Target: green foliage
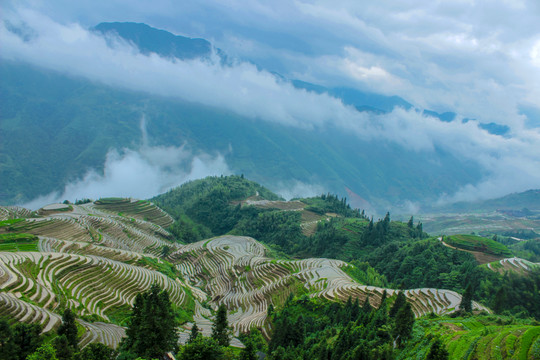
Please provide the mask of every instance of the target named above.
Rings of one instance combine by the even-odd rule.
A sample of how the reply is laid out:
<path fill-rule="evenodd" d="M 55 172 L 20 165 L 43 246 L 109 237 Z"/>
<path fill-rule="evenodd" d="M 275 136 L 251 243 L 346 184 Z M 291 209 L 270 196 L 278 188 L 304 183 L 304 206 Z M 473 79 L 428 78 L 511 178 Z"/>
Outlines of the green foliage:
<path fill-rule="evenodd" d="M 63 312 L 62 321 L 62 325 L 58 328 L 57 332 L 59 336 L 65 336 L 67 344 L 74 349 L 76 349 L 78 345 L 77 327 L 75 321 L 75 316 L 73 312 L 68 308 Z"/>
<path fill-rule="evenodd" d="M 433 342 L 431 346 L 428 354 L 426 358 L 426 360 L 445 360 L 449 359 L 449 354 L 441 340 L 437 337 L 434 342 Z"/>
<path fill-rule="evenodd" d="M 92 343 L 82 349 L 79 355 L 79 360 L 115 360 L 118 354 L 116 350 L 112 349 L 101 343 Z"/>
<path fill-rule="evenodd" d="M 167 352 L 177 350 L 177 329 L 178 323 L 171 305 L 167 291 L 162 291 L 158 285 L 154 284 L 146 293 L 142 293 L 137 295 L 130 320 L 126 332 L 126 338 L 123 339 L 120 346 L 121 352 L 125 352 L 146 358 L 159 358 Z"/>
<path fill-rule="evenodd" d="M 449 245 L 464 249 L 473 251 L 477 251 L 504 257 L 510 257 L 513 255 L 508 248 L 502 244 L 498 242 L 491 239 L 478 236 L 470 235 L 452 235 L 444 238 L 444 241 Z"/>
<path fill-rule="evenodd" d="M 378 273 L 374 268 L 370 266 L 368 262 L 362 262 L 357 260 L 353 260 L 349 264 L 341 269 L 350 276 L 361 284 L 380 287 L 387 287 L 389 286 L 385 276 Z"/>
<path fill-rule="evenodd" d="M 400 345 L 410 338 L 411 338 L 415 317 L 410 304 L 407 301 L 397 312 L 395 317 L 395 321 L 394 336 L 398 345 Z"/>
<path fill-rule="evenodd" d="M 225 352 L 223 347 L 214 338 L 210 338 L 202 336 L 198 336 L 195 340 L 183 346 L 180 350 L 178 356 L 178 360 L 225 360 Z"/>
<path fill-rule="evenodd" d="M 188 342 L 189 343 L 193 342 L 198 336 L 202 336 L 200 333 L 199 329 L 197 326 L 195 322 L 192 327 L 191 332 L 189 337 Z"/>
<path fill-rule="evenodd" d="M 12 243 L 25 242 L 33 242 L 38 240 L 38 237 L 34 235 L 30 234 L 22 233 L 3 233 L 5 234 L 0 234 L 0 244 Z"/>
<path fill-rule="evenodd" d="M 17 357 L 17 351 L 15 343 L 13 337 L 13 332 L 11 327 L 8 322 L 4 319 L 0 317 L 0 360 L 11 360 Z"/>
<path fill-rule="evenodd" d="M 308 205 L 305 210 L 311 211 L 322 215 L 328 213 L 334 213 L 342 216 L 349 217 L 363 217 L 363 216 L 358 209 L 352 209 L 347 202 L 346 198 L 339 199 L 338 196 L 328 193 L 317 197 L 307 198 L 302 199 L 302 203 L 303 202 Z"/>
<path fill-rule="evenodd" d="M 540 327 L 536 321 L 528 320 L 521 320 L 506 316 L 484 315 L 469 315 L 465 317 L 424 317 L 416 321 L 412 336 L 396 359 L 420 359 L 427 358 L 432 351 L 442 359 L 475 359 L 479 360 L 500 359 L 534 359 L 530 357 L 534 341 L 540 337 Z M 446 352 L 449 354 L 444 358 Z"/>
<path fill-rule="evenodd" d="M 15 219 L 11 219 L 5 220 L 0 221 L 0 228 L 12 226 L 11 225 L 21 222 L 26 220 L 25 219 L 19 218 Z"/>
<path fill-rule="evenodd" d="M 12 337 L 17 357 L 14 357 L 15 359 L 24 360 L 27 356 L 36 351 L 39 346 L 43 343 L 43 337 L 41 334 L 42 329 L 41 325 L 37 324 L 16 323 L 12 328 L 13 332 Z"/>
<path fill-rule="evenodd" d="M 52 343 L 58 360 L 71 360 L 73 356 L 74 352 L 74 347 L 69 343 L 67 338 L 66 335 L 61 335 L 57 337 L 52 341 Z"/>
<path fill-rule="evenodd" d="M 275 312 L 271 318 L 273 332 L 269 345 L 270 358 L 280 358 L 339 359 L 357 358 L 361 359 L 382 358 L 391 358 L 394 352 L 393 347 L 394 341 L 400 343 L 399 337 L 394 337 L 394 333 L 399 334 L 403 341 L 412 327 L 409 315 L 410 307 L 406 302 L 401 311 L 405 320 L 401 322 L 388 316 L 386 304 L 377 309 L 372 309 L 368 304 L 360 308 L 358 299 L 350 299 L 344 304 L 318 299 L 311 299 L 302 297 L 288 300 L 283 308 Z M 414 323 L 414 315 L 412 315 L 412 323 Z"/>
<path fill-rule="evenodd" d="M 472 304 L 473 290 L 472 285 L 470 282 L 465 289 L 459 308 L 466 312 L 467 313 L 471 313 L 472 311 Z"/>
<path fill-rule="evenodd" d="M 228 325 L 227 314 L 227 309 L 225 305 L 221 304 L 218 309 L 214 323 L 212 329 L 212 338 L 215 339 L 220 346 L 229 346 L 230 340 L 230 330 Z"/>
<path fill-rule="evenodd" d="M 46 343 L 41 346 L 33 353 L 26 358 L 29 360 L 58 360 L 54 347 L 50 343 Z"/>
<path fill-rule="evenodd" d="M 512 252 L 518 257 L 534 262 L 540 262 L 540 240 L 538 239 L 533 240 L 521 241 L 509 246 Z"/>

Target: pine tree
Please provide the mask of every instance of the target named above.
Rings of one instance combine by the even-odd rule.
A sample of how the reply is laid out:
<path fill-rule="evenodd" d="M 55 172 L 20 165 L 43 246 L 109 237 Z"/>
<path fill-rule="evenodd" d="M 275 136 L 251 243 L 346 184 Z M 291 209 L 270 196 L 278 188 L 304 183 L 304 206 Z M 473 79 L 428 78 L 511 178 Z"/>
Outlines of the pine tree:
<path fill-rule="evenodd" d="M 219 306 L 216 316 L 216 319 L 212 329 L 212 337 L 217 341 L 219 345 L 227 347 L 230 342 L 230 332 L 228 327 L 227 312 L 227 307 L 223 304 Z"/>
<path fill-rule="evenodd" d="M 121 351 L 145 358 L 159 358 L 167 352 L 176 350 L 178 338 L 177 329 L 178 325 L 175 316 L 167 291 L 162 291 L 159 285 L 155 284 L 145 293 L 137 295 L 132 313 L 128 322 L 128 327 L 126 330 L 126 336 L 121 344 Z"/>
<path fill-rule="evenodd" d="M 188 340 L 188 343 L 190 343 L 194 341 L 200 334 L 199 329 L 196 324 L 197 323 L 194 323 L 191 330 L 190 336 Z"/>
<path fill-rule="evenodd" d="M 60 360 L 71 360 L 73 357 L 74 352 L 74 348 L 70 345 L 66 336 L 67 335 L 60 335 L 54 339 L 52 343 L 56 353 L 56 357 Z"/>
<path fill-rule="evenodd" d="M 43 341 L 43 337 L 41 334 L 42 328 L 40 324 L 35 324 L 17 323 L 12 327 L 13 333 L 13 341 L 15 346 L 16 352 L 19 355 L 14 359 L 26 360 L 27 356 L 32 353 L 36 351 L 36 349 L 40 347 Z"/>
<path fill-rule="evenodd" d="M 412 334 L 413 324 L 414 326 L 415 317 L 410 304 L 406 301 L 405 303 L 396 314 L 394 329 L 393 333 L 397 343 L 399 345 L 403 344 L 406 340 L 410 338 Z"/>
<path fill-rule="evenodd" d="M 403 292 L 404 291 L 399 291 L 395 301 L 391 309 L 390 308 L 389 316 L 392 318 L 394 318 L 399 310 L 405 303 L 406 302 L 406 298 Z"/>
<path fill-rule="evenodd" d="M 449 354 L 442 342 L 438 337 L 433 343 L 430 348 L 430 350 L 426 358 L 426 360 L 448 360 L 449 358 Z"/>
<path fill-rule="evenodd" d="M 13 332 L 11 327 L 7 321 L 3 319 L 0 319 L 0 360 L 11 360 L 15 358 L 17 353 L 15 345 L 13 338 Z"/>
<path fill-rule="evenodd" d="M 471 313 L 472 311 L 472 301 L 473 291 L 471 283 L 467 283 L 469 284 L 467 285 L 464 293 L 459 307 L 467 313 Z"/>
<path fill-rule="evenodd" d="M 386 305 L 387 293 L 387 292 L 388 291 L 384 290 L 382 295 L 381 297 L 381 301 L 379 306 L 379 310 L 380 309 L 384 306 Z"/>
<path fill-rule="evenodd" d="M 504 286 L 501 286 L 497 292 L 495 296 L 494 302 L 493 309 L 495 313 L 500 314 L 504 309 L 506 305 L 507 301 L 507 295 L 506 290 Z"/>
<path fill-rule="evenodd" d="M 413 217 L 412 215 L 407 224 L 407 226 L 411 229 L 413 229 L 414 222 L 413 221 Z"/>
<path fill-rule="evenodd" d="M 240 360 L 257 360 L 257 357 L 255 348 L 251 339 L 248 339 L 245 343 L 245 348 L 242 349 L 240 353 Z"/>
<path fill-rule="evenodd" d="M 66 309 L 63 314 L 62 319 L 62 325 L 59 327 L 57 332 L 59 336 L 65 335 L 68 345 L 72 347 L 73 349 L 77 349 L 78 345 L 77 326 L 76 328 L 75 317 L 73 313 L 70 309 Z"/>

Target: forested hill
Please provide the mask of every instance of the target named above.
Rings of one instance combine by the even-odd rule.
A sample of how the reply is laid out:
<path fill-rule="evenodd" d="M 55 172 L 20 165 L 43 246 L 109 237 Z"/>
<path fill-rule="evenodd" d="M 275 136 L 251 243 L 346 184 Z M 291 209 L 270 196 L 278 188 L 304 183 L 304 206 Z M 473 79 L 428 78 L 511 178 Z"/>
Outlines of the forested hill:
<path fill-rule="evenodd" d="M 213 177 L 190 182 L 151 201 L 119 198 L 85 199 L 76 203 L 52 204 L 34 212 L 18 207 L 0 207 L 0 316 L 7 316 L 7 322 L 0 319 L 0 331 L 17 345 L 20 331 L 45 332 L 47 340 L 52 338 L 57 355 L 71 347 L 62 345 L 61 314 L 71 310 L 81 336 L 73 336 L 72 351 L 78 351 L 96 341 L 118 348 L 124 359 L 135 359 L 127 356 L 133 336 L 134 318 L 142 305 L 139 294 L 164 290 L 171 307 L 166 313 L 178 324 L 181 347 L 171 346 L 181 360 L 209 359 L 195 355 L 211 350 L 223 355 L 217 359 L 246 359 L 245 352 L 262 351 L 271 359 L 326 359 L 372 358 L 401 359 L 449 354 L 452 359 L 466 357 L 531 359 L 539 353 L 539 265 L 523 259 L 505 258 L 512 250 L 496 242 L 468 236 L 430 238 L 412 218 L 406 223 L 392 221 L 389 214 L 375 221 L 358 209 L 352 209 L 345 199 L 329 194 L 311 198 L 283 201 L 263 187 L 240 176 Z M 215 344 L 210 337 L 220 315 L 219 309 L 227 308 L 232 346 L 245 347 L 237 357 L 226 341 Z M 476 253 L 497 257 L 481 266 Z M 26 346 L 23 355 L 35 350 L 38 342 Z M 197 327 L 202 330 L 202 336 L 195 341 Z M 29 329 L 17 323 L 35 323 Z M 159 203 L 172 215 L 155 205 Z M 65 354 L 57 358 L 73 359 Z M 155 318 L 144 316 L 151 323 Z"/>
<path fill-rule="evenodd" d="M 329 194 L 317 197 L 290 201 L 275 201 L 279 196 L 240 176 L 212 177 L 191 182 L 151 200 L 173 215 L 176 221 L 169 229 L 181 242 L 193 242 L 207 237 L 228 234 L 250 236 L 262 242 L 282 256 L 296 258 L 321 257 L 340 259 L 356 265 L 355 270 L 350 270 L 352 276 L 369 285 L 411 288 L 424 287 L 447 288 L 463 293 L 468 285 L 474 288 L 474 298 L 482 301 L 489 307 L 495 306 L 499 312 L 507 311 L 540 317 L 540 272 L 536 266 L 524 259 L 524 269 L 518 263 L 515 271 L 497 271 L 497 269 L 513 269 L 505 259 L 514 256 L 512 249 L 492 240 L 473 237 L 470 244 L 455 237 L 446 239 L 450 244 L 444 242 L 423 232 L 421 223 L 415 223 L 413 217 L 406 223 L 391 220 L 390 213 L 381 219 L 374 220 L 358 209 L 352 209 L 345 200 Z M 530 253 L 520 251 L 521 256 L 530 254 L 532 261 L 536 261 L 538 248 L 530 246 Z M 489 261 L 478 261 L 478 254 L 484 255 Z"/>

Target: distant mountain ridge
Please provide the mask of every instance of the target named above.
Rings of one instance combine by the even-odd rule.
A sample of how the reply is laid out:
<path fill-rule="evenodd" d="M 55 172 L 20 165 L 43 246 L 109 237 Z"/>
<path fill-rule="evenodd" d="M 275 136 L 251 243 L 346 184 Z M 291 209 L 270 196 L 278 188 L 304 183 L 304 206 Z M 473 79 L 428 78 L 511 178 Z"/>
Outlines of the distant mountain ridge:
<path fill-rule="evenodd" d="M 108 23 L 100 23 L 91 30 L 105 35 L 114 34 L 136 45 L 143 54 L 156 53 L 165 57 L 175 57 L 181 60 L 205 57 L 209 57 L 212 52 L 212 47 L 211 43 L 204 39 L 196 38 L 190 38 L 173 34 L 164 30 L 157 29 L 143 23 L 123 22 L 112 22 Z"/>
<path fill-rule="evenodd" d="M 224 64 L 228 58 L 221 49 L 215 48 L 207 40 L 198 38 L 190 38 L 173 34 L 167 31 L 154 28 L 144 23 L 122 22 L 101 23 L 91 29 L 105 35 L 114 34 L 135 45 L 144 54 L 154 53 L 167 58 L 174 57 L 182 60 L 200 58 L 209 58 L 214 50 Z M 388 96 L 346 87 L 326 87 L 295 79 L 287 79 L 280 74 L 275 74 L 279 77 L 291 82 L 294 87 L 321 94 L 326 93 L 343 101 L 344 104 L 353 106 L 359 111 L 365 111 L 378 114 L 390 112 L 396 107 L 410 109 L 415 106 L 398 96 Z M 480 123 L 479 127 L 494 135 L 505 135 L 510 129 L 506 126 L 492 123 Z M 427 116 L 435 117 L 444 122 L 451 122 L 456 118 L 457 114 L 450 112 L 439 113 L 425 108 L 422 113 Z M 463 119 L 465 123 L 471 119 Z"/>

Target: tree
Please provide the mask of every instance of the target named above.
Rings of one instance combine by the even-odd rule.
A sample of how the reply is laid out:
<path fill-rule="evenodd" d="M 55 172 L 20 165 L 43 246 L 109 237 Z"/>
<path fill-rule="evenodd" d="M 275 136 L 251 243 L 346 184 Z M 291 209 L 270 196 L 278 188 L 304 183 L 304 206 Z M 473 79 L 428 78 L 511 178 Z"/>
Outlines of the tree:
<path fill-rule="evenodd" d="M 36 349 L 40 347 L 43 341 L 43 337 L 41 335 L 42 327 L 38 324 L 34 324 L 18 323 L 13 326 L 13 340 L 15 347 L 18 360 L 25 360 L 27 357 L 29 355 L 36 351 Z"/>
<path fill-rule="evenodd" d="M 393 318 L 394 318 L 401 307 L 405 304 L 406 300 L 406 298 L 403 292 L 404 291 L 399 291 L 395 301 L 391 309 L 390 308 L 389 316 Z"/>
<path fill-rule="evenodd" d="M 413 221 L 413 217 L 412 215 L 407 224 L 407 226 L 411 229 L 413 229 L 414 222 Z"/>
<path fill-rule="evenodd" d="M 379 306 L 379 310 L 380 309 L 384 306 L 386 305 L 387 293 L 387 292 L 388 291 L 384 290 L 382 295 L 381 297 L 381 301 Z"/>
<path fill-rule="evenodd" d="M 0 360 L 10 360 L 17 357 L 16 356 L 17 353 L 13 338 L 13 333 L 12 329 L 7 321 L 3 319 L 0 319 Z"/>
<path fill-rule="evenodd" d="M 225 305 L 221 304 L 218 309 L 215 322 L 212 328 L 212 337 L 217 341 L 219 345 L 224 346 L 229 346 L 230 340 L 230 332 L 228 326 L 227 313 L 227 309 Z"/>
<path fill-rule="evenodd" d="M 494 302 L 493 309 L 495 313 L 499 314 L 505 309 L 507 302 L 507 297 L 506 290 L 504 286 L 501 286 L 497 292 L 495 296 Z"/>
<path fill-rule="evenodd" d="M 56 356 L 55 350 L 52 345 L 53 344 L 47 343 L 41 346 L 32 354 L 27 357 L 27 360 L 59 360 Z"/>
<path fill-rule="evenodd" d="M 181 360 L 220 360 L 225 359 L 224 349 L 218 343 L 214 338 L 209 338 L 201 336 L 197 336 L 197 337 L 194 341 L 183 346 L 180 352 L 178 359 Z"/>
<path fill-rule="evenodd" d="M 412 334 L 413 324 L 414 326 L 415 317 L 410 304 L 406 301 L 405 303 L 396 314 L 394 330 L 394 336 L 398 345 L 403 344 L 406 340 L 410 338 Z"/>
<path fill-rule="evenodd" d="M 170 253 L 171 248 L 167 245 L 165 245 L 162 247 L 161 256 L 164 258 L 166 258 Z"/>
<path fill-rule="evenodd" d="M 426 358 L 426 360 L 448 360 L 449 358 L 449 354 L 442 342 L 438 337 L 433 343 L 430 348 L 430 350 Z"/>
<path fill-rule="evenodd" d="M 252 341 L 248 337 L 248 339 L 245 343 L 245 348 L 242 349 L 240 353 L 240 360 L 257 360 L 256 350 Z"/>
<path fill-rule="evenodd" d="M 460 304 L 460 309 L 465 311 L 467 313 L 471 313 L 472 311 L 472 301 L 473 291 L 471 283 L 467 283 L 469 284 L 467 285 Z"/>
<path fill-rule="evenodd" d="M 177 329 L 178 325 L 172 305 L 169 298 L 168 292 L 161 289 L 159 285 L 155 284 L 145 293 L 138 294 L 135 300 L 133 311 L 128 321 L 128 327 L 126 330 L 126 338 L 123 339 L 120 347 L 122 352 L 130 353 L 145 358 L 160 358 L 166 353 L 172 351 L 176 351 L 178 338 Z"/>
<path fill-rule="evenodd" d="M 52 343 L 55 350 L 56 356 L 58 360 L 71 360 L 73 357 L 74 352 L 74 348 L 70 345 L 65 334 L 64 334 L 55 338 Z"/>
<path fill-rule="evenodd" d="M 78 342 L 77 329 L 73 312 L 69 308 L 64 311 L 62 318 L 62 325 L 59 327 L 57 332 L 59 336 L 65 335 L 68 343 L 73 349 L 77 349 Z"/>
<path fill-rule="evenodd" d="M 82 350 L 79 355 L 79 360 L 112 360 L 116 359 L 117 355 L 118 354 L 116 350 L 112 349 L 101 343 L 91 343 Z"/>
<path fill-rule="evenodd" d="M 194 341 L 200 334 L 199 329 L 196 324 L 195 322 L 191 330 L 190 336 L 188 340 L 188 343 L 190 343 Z"/>

